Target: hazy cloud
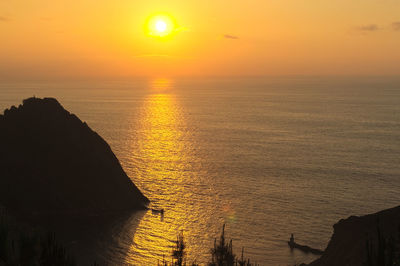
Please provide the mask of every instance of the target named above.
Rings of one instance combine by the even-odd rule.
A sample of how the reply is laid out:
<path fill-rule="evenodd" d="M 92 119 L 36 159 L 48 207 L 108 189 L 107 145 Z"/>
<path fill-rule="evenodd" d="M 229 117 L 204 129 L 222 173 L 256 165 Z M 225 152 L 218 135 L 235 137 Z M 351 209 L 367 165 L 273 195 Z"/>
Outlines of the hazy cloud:
<path fill-rule="evenodd" d="M 384 30 L 389 30 L 391 29 L 395 31 L 400 31 L 400 21 L 396 21 L 391 24 L 386 26 L 382 26 L 382 27 L 376 24 L 369 24 L 360 26 L 356 28 L 357 31 L 366 33 L 369 32 L 374 32 Z"/>
<path fill-rule="evenodd" d="M 6 22 L 11 20 L 9 18 L 4 16 L 0 16 L 0 22 Z"/>
<path fill-rule="evenodd" d="M 396 31 L 400 31 L 400 21 L 392 23 L 392 28 Z"/>
<path fill-rule="evenodd" d="M 230 39 L 239 39 L 239 37 L 237 36 L 226 34 L 222 36 L 225 38 Z"/>
<path fill-rule="evenodd" d="M 380 30 L 380 27 L 376 24 L 370 24 L 368 25 L 364 25 L 357 28 L 359 31 L 366 32 L 372 32 Z"/>

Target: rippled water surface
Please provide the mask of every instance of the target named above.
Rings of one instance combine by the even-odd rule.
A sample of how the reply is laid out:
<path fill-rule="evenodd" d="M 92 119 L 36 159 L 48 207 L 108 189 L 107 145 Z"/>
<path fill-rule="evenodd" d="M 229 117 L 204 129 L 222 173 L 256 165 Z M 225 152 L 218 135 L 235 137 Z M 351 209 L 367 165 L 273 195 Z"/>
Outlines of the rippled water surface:
<path fill-rule="evenodd" d="M 243 246 L 248 257 L 262 265 L 289 265 L 314 260 L 315 256 L 289 251 L 286 242 L 292 232 L 297 241 L 321 249 L 325 248 L 332 233 L 332 225 L 340 219 L 354 214 L 360 215 L 399 205 L 400 199 L 400 97 L 400 80 L 391 78 L 359 79 L 288 78 L 284 79 L 159 79 L 118 82 L 40 83 L 0 84 L 0 108 L 4 109 L 30 96 L 56 96 L 64 107 L 84 120 L 110 144 L 130 178 L 151 201 L 152 206 L 166 210 L 163 217 L 150 211 L 133 215 L 113 232 L 114 241 L 99 244 L 106 250 L 100 255 L 113 264 L 154 265 L 165 256 L 169 259 L 174 240 L 179 232 L 183 232 L 187 245 L 188 261 L 207 262 L 210 249 L 224 222 L 229 237 L 233 238 L 234 250 L 239 254 Z"/>

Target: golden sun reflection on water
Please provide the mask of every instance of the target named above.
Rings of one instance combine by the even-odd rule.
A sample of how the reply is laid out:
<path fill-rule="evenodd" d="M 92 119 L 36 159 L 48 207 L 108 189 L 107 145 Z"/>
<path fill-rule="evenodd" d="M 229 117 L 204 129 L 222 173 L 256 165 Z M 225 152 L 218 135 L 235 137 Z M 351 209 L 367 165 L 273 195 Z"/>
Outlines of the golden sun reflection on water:
<path fill-rule="evenodd" d="M 162 93 L 167 91 L 173 88 L 174 83 L 173 80 L 165 78 L 155 78 L 157 79 L 152 79 L 150 82 L 150 89 L 155 92 Z"/>
<path fill-rule="evenodd" d="M 158 93 L 159 89 L 153 87 L 154 94 L 148 95 L 141 110 L 140 118 L 136 130 L 137 134 L 136 141 L 132 149 L 136 151 L 136 169 L 134 173 L 142 190 L 151 201 L 151 207 L 165 209 L 164 217 L 148 211 L 141 220 L 133 237 L 133 242 L 125 259 L 125 263 L 137 265 L 154 265 L 164 257 L 170 261 L 173 243 L 179 232 L 183 231 L 187 247 L 186 252 L 195 256 L 189 259 L 196 259 L 195 250 L 200 250 L 200 246 L 209 246 L 208 241 L 196 239 L 199 234 L 207 235 L 207 223 L 210 212 L 201 207 L 201 202 L 209 206 L 211 200 L 207 189 L 203 189 L 208 183 L 200 179 L 193 169 L 194 165 L 199 163 L 194 153 L 194 144 L 193 131 L 188 129 L 182 109 L 177 98 L 171 93 Z M 168 80 L 152 82 L 162 88 L 166 88 L 171 84 Z"/>

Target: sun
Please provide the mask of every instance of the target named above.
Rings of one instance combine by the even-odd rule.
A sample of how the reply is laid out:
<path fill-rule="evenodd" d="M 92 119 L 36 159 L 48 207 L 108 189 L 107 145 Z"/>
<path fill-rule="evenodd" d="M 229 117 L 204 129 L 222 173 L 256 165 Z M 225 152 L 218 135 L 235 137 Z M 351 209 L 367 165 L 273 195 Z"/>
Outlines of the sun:
<path fill-rule="evenodd" d="M 155 28 L 158 33 L 162 33 L 166 31 L 167 29 L 167 23 L 163 20 L 158 20 L 157 22 L 156 20 L 155 27 Z"/>
<path fill-rule="evenodd" d="M 158 15 L 153 15 L 148 18 L 145 23 L 145 29 L 146 35 L 153 37 L 162 38 L 172 35 L 176 29 L 176 25 L 175 21 L 172 16 L 165 14 L 156 14 Z"/>

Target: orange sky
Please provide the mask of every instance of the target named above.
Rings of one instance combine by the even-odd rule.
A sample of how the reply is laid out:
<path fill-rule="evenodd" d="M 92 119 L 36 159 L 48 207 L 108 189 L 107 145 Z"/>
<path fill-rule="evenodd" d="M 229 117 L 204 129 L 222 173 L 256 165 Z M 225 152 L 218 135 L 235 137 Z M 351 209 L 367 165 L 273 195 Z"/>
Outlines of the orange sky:
<path fill-rule="evenodd" d="M 296 0 L 202 1 L 187 0 L 183 1 L 87 0 L 24 0 L 0 0 L 0 80 L 38 78 L 45 79 L 64 78 L 107 77 L 111 78 L 143 76 L 148 77 L 200 76 L 307 75 L 400 75 L 400 0 L 359 0 L 355 1 L 335 0 L 314 0 L 300 1 Z M 150 37 L 144 33 L 144 22 L 153 13 L 166 13 L 173 16 L 180 30 L 167 39 Z"/>

